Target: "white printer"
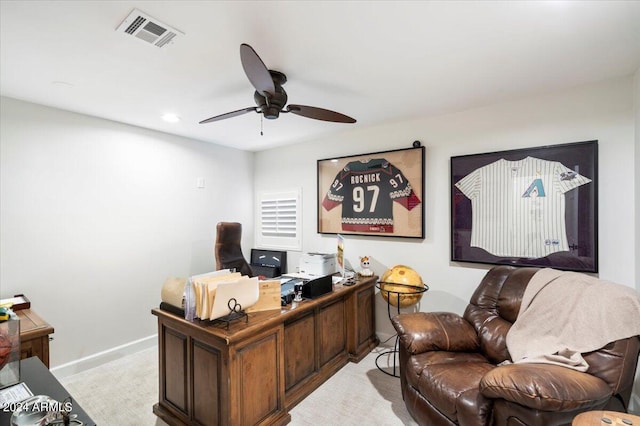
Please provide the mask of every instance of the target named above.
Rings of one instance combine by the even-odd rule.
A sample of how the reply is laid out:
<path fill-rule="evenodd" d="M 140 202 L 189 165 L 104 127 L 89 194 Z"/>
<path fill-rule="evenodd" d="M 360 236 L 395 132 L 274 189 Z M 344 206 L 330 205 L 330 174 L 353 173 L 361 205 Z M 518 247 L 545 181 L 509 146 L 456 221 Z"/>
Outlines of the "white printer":
<path fill-rule="evenodd" d="M 299 271 L 302 274 L 317 276 L 323 276 L 335 273 L 336 271 L 336 254 L 314 253 L 306 253 L 301 255 Z"/>

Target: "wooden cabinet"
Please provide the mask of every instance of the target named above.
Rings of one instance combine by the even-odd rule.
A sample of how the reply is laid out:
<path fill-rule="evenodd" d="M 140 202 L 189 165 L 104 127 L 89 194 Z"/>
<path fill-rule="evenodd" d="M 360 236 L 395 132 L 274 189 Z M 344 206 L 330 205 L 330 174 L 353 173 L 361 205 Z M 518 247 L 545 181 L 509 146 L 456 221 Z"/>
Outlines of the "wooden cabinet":
<path fill-rule="evenodd" d="M 25 359 L 36 355 L 48 369 L 49 367 L 49 346 L 50 334 L 54 333 L 54 328 L 41 318 L 31 309 L 22 309 L 15 312 L 20 320 L 20 339 L 21 359 Z"/>
<path fill-rule="evenodd" d="M 155 309 L 151 312 L 158 317 L 159 337 L 159 374 L 160 378 L 159 401 L 154 407 L 154 413 L 171 425 L 250 425 L 285 424 L 290 421 L 289 410 L 351 360 L 357 363 L 378 344 L 374 322 L 374 297 L 376 277 L 359 280 L 354 286 L 335 288 L 333 292 L 313 300 L 308 300 L 277 310 L 251 313 L 247 322 L 240 320 L 232 323 L 228 330 L 223 326 L 201 321 L 190 322 L 165 311 Z"/>

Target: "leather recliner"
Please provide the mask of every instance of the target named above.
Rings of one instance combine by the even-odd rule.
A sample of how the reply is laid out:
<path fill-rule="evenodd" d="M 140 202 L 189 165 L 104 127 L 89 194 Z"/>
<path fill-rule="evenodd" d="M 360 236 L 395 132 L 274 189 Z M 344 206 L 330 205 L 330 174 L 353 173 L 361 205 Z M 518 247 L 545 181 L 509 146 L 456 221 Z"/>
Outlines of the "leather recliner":
<path fill-rule="evenodd" d="M 472 296 L 463 316 L 452 313 L 427 313 L 423 312 L 400 314 L 391 319 L 398 334 L 399 363 L 402 395 L 408 410 L 420 425 L 474 425 L 545 426 L 570 425 L 574 417 L 582 411 L 597 410 L 627 411 L 640 349 L 640 337 L 636 336 L 612 342 L 600 349 L 583 355 L 589 366 L 588 371 L 583 372 L 557 365 L 516 363 L 497 366 L 510 357 L 506 344 L 507 333 L 518 315 L 524 291 L 530 279 L 540 269 L 498 266 L 488 272 Z"/>

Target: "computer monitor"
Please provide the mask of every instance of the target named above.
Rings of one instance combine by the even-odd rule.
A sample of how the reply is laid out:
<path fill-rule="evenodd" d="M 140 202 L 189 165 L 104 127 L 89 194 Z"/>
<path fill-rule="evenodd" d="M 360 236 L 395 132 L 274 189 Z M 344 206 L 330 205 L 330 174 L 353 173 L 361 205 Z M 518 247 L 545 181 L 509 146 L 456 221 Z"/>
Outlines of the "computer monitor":
<path fill-rule="evenodd" d="M 288 272 L 287 267 L 287 252 L 285 251 L 258 249 L 251 249 L 251 266 L 255 273 L 262 275 L 264 275 L 269 278 L 279 276 Z"/>

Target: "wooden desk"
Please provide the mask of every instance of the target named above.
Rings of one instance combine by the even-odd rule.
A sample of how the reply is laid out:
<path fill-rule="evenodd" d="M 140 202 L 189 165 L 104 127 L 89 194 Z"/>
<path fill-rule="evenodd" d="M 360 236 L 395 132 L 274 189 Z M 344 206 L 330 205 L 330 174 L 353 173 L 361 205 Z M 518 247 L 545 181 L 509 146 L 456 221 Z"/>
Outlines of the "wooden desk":
<path fill-rule="evenodd" d="M 20 341 L 21 359 L 25 359 L 36 355 L 48 369 L 49 367 L 49 346 L 50 334 L 54 333 L 54 328 L 41 318 L 31 309 L 22 309 L 15 312 L 20 320 Z"/>
<path fill-rule="evenodd" d="M 376 277 L 368 277 L 349 287 L 335 286 L 333 292 L 313 300 L 308 300 L 276 310 L 251 313 L 247 323 L 242 319 L 231 324 L 230 329 L 203 321 L 190 322 L 170 313 L 155 308 L 151 312 L 158 317 L 159 355 L 159 402 L 153 406 L 154 413 L 170 425 L 250 425 L 285 424 L 290 421 L 289 410 L 350 361 L 359 362 L 379 343 L 375 333 L 374 301 Z"/>

